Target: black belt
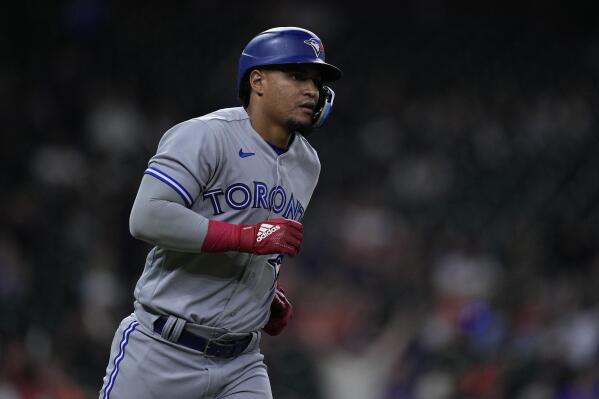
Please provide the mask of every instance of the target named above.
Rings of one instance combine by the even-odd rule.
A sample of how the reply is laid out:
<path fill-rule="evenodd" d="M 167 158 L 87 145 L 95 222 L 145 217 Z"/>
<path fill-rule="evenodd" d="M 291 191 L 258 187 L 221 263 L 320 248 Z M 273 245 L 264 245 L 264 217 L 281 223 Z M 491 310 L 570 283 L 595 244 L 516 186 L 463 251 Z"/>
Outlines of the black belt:
<path fill-rule="evenodd" d="M 250 334 L 246 337 L 241 339 L 229 341 L 213 341 L 191 333 L 183 329 L 176 343 L 202 352 L 207 356 L 212 357 L 229 358 L 237 356 L 245 350 L 252 339 L 252 334 Z M 156 333 L 161 334 L 166 322 L 168 318 L 161 316 L 154 323 L 153 328 Z"/>

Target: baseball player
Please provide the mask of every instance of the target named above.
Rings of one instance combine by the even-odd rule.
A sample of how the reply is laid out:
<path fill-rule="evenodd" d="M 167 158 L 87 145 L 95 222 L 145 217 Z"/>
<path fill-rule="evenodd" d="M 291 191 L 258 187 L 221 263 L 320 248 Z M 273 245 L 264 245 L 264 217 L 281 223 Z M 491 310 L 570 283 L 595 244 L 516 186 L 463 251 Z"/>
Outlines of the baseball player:
<path fill-rule="evenodd" d="M 304 137 L 312 128 L 321 126 L 329 114 L 335 93 L 323 83 L 339 80 L 342 71 L 326 62 L 322 41 L 313 32 L 295 27 L 278 27 L 259 33 L 245 47 L 239 61 L 237 83 L 243 107 L 222 109 L 175 125 L 163 135 L 142 179 L 130 216 L 131 235 L 153 245 L 134 291 L 134 312 L 123 320 L 115 334 L 99 398 L 230 398 L 272 398 L 270 384 L 259 346 L 262 331 L 277 336 L 293 316 L 293 308 L 277 281 L 283 258 L 299 254 L 303 236 L 302 219 L 318 180 L 320 163 L 316 152 Z"/>

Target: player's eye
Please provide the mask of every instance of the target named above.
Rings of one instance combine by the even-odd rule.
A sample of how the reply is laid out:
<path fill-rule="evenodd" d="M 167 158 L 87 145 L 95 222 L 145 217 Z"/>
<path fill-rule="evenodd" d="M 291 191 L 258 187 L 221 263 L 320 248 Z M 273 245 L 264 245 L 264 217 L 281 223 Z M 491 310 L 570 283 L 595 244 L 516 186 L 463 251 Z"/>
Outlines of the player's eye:
<path fill-rule="evenodd" d="M 288 71 L 287 74 L 289 78 L 296 81 L 300 81 L 304 82 L 305 81 L 312 80 L 317 87 L 318 87 L 322 84 L 322 80 L 320 76 L 320 74 L 315 74 L 303 71 Z"/>

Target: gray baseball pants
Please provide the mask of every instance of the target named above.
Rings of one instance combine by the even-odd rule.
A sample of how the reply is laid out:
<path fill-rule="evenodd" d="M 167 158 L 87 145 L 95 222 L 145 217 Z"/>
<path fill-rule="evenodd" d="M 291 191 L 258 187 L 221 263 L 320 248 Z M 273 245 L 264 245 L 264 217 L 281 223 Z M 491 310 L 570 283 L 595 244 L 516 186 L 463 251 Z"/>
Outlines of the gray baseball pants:
<path fill-rule="evenodd" d="M 164 398 L 187 399 L 273 399 L 266 367 L 257 344 L 253 345 L 238 357 L 226 359 L 205 356 L 200 352 L 162 339 L 143 325 L 132 314 L 124 319 L 118 327 L 113 340 L 107 369 L 99 395 L 99 399 L 139 399 Z"/>

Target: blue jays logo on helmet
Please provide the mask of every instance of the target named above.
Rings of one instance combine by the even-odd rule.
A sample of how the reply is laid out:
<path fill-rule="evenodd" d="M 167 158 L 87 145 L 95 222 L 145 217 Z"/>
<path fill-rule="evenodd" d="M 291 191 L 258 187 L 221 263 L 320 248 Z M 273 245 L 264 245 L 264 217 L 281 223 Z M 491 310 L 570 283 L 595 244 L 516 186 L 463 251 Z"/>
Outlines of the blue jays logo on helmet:
<path fill-rule="evenodd" d="M 314 50 L 316 57 L 320 57 L 320 53 L 324 52 L 324 48 L 323 43 L 314 38 L 309 38 L 311 39 L 304 40 L 304 43 L 308 45 Z"/>

